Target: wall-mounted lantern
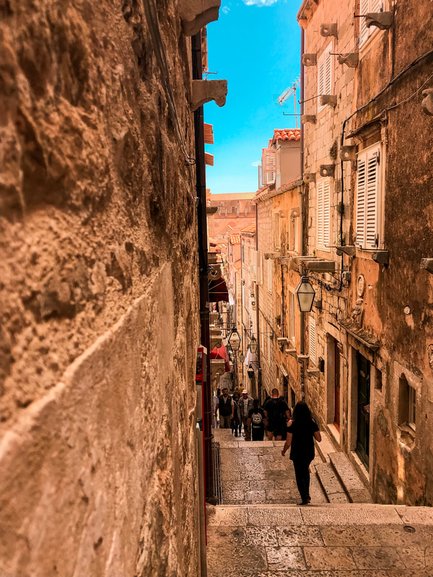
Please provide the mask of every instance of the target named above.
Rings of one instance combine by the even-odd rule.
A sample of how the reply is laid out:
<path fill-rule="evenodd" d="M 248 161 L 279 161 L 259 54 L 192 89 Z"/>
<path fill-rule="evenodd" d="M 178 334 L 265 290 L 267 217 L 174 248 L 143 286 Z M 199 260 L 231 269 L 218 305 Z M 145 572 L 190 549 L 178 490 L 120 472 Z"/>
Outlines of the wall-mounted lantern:
<path fill-rule="evenodd" d="M 328 37 L 333 36 L 338 39 L 338 36 L 337 23 L 331 23 L 329 24 L 322 24 L 320 27 L 320 32 L 321 36 Z"/>
<path fill-rule="evenodd" d="M 357 149 L 357 145 L 347 145 L 341 147 L 340 156 L 343 161 L 352 161 L 356 160 Z"/>
<path fill-rule="evenodd" d="M 302 64 L 307 67 L 314 66 L 318 65 L 317 64 L 317 54 L 313 53 L 306 53 L 302 55 Z"/>
<path fill-rule="evenodd" d="M 256 339 L 254 335 L 251 338 L 249 346 L 251 353 L 254 354 L 257 352 L 258 344 Z"/>
<path fill-rule="evenodd" d="M 323 106 L 329 105 L 333 107 L 337 106 L 337 96 L 335 95 L 321 95 L 320 98 L 320 105 Z"/>
<path fill-rule="evenodd" d="M 296 290 L 297 299 L 300 311 L 304 313 L 309 312 L 313 309 L 312 308 L 315 296 L 315 292 L 307 277 L 303 276 Z"/>
<path fill-rule="evenodd" d="M 326 177 L 334 177 L 335 171 L 335 164 L 330 164 L 326 165 L 320 165 L 320 175 L 325 178 Z"/>
<path fill-rule="evenodd" d="M 233 326 L 229 335 L 228 339 L 228 343 L 234 353 L 237 353 L 239 350 L 241 342 L 241 338 L 237 330 L 236 326 Z"/>

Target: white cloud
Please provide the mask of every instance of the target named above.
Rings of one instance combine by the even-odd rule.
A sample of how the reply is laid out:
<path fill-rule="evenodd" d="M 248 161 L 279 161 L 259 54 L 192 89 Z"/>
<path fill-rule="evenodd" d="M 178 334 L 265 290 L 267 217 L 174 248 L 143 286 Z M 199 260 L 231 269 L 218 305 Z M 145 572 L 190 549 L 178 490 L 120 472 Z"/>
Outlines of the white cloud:
<path fill-rule="evenodd" d="M 221 9 L 222 13 L 226 15 L 227 14 L 231 11 L 230 7 L 228 6 L 223 6 Z"/>
<path fill-rule="evenodd" d="M 261 161 L 255 161 L 251 163 L 251 166 L 255 167 L 259 167 L 261 165 Z"/>
<path fill-rule="evenodd" d="M 243 0 L 244 4 L 248 6 L 268 7 L 276 3 L 279 0 Z"/>

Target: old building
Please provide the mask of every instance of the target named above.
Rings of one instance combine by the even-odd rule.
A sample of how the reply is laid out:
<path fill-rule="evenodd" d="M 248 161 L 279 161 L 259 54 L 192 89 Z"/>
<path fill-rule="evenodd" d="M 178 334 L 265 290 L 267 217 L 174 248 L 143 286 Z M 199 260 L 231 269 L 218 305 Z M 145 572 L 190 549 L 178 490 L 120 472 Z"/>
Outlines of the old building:
<path fill-rule="evenodd" d="M 365 477 L 377 501 L 433 504 L 432 418 L 432 352 L 433 329 L 431 304 L 433 284 L 430 261 L 433 250 L 433 239 L 431 191 L 433 172 L 428 152 L 431 148 L 432 21 L 431 3 L 426 0 L 401 2 L 369 0 L 339 2 L 304 0 L 298 16 L 304 34 L 303 75 L 304 178 L 307 202 L 307 259 L 300 264 L 316 290 L 316 302 L 306 324 L 309 347 L 307 397 L 336 443 L 344 450 Z"/>
<path fill-rule="evenodd" d="M 201 511 L 196 430 L 195 350 L 199 342 L 198 257 L 196 202 L 200 117 L 200 106 L 214 96 L 222 105 L 226 90 L 224 83 L 200 82 L 200 27 L 218 16 L 219 1 L 98 2 L 59 3 L 26 0 L 2 3 L 0 27 L 0 271 L 0 498 L 0 571 L 1 575 L 194 576 L 200 573 Z M 191 42 L 195 42 L 198 64 L 191 55 Z"/>
<path fill-rule="evenodd" d="M 281 335 L 281 303 L 277 303 L 276 290 L 281 294 L 281 278 L 282 256 L 288 254 L 292 243 L 293 250 L 298 250 L 301 237 L 300 212 L 294 220 L 289 220 L 296 215 L 292 211 L 299 202 L 299 198 L 294 202 L 287 200 L 286 191 L 300 176 L 300 129 L 276 129 L 267 147 L 262 152 L 262 164 L 259 170 L 260 178 L 263 185 L 256 193 L 255 201 L 257 206 L 257 269 L 256 300 L 258 311 L 259 352 L 261 372 L 262 394 L 270 393 L 274 386 L 289 385 L 283 381 L 288 374 L 282 364 L 277 364 L 275 357 L 275 350 L 278 345 L 278 339 Z"/>

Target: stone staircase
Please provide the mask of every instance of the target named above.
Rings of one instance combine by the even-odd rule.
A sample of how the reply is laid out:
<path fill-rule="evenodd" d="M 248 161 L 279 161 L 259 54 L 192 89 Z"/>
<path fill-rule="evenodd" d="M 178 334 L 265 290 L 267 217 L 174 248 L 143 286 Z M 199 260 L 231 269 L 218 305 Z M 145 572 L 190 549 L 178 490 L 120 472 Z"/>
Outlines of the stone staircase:
<path fill-rule="evenodd" d="M 294 505 L 299 499 L 292 466 L 288 458 L 281 455 L 282 442 L 247 442 L 233 438 L 228 430 L 216 430 L 214 436 L 220 447 L 222 495 L 223 504 L 207 507 L 208 538 L 207 555 L 207 577 L 433 577 L 433 508 L 380 505 L 372 504 L 367 490 L 346 455 L 336 452 L 330 440 L 324 434 L 324 441 L 312 466 L 311 505 L 302 507 Z"/>

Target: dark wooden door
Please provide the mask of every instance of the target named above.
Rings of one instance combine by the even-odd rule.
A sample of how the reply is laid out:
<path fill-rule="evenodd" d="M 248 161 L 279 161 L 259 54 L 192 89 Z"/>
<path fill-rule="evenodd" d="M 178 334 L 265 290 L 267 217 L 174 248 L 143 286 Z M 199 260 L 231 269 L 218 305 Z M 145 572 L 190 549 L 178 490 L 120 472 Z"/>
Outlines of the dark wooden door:
<path fill-rule="evenodd" d="M 340 430 L 340 372 L 340 351 L 338 342 L 333 338 L 334 352 L 334 417 L 333 421 L 335 426 Z"/>
<path fill-rule="evenodd" d="M 357 381 L 358 385 L 357 406 L 357 436 L 356 451 L 363 463 L 368 467 L 369 461 L 369 447 L 370 425 L 370 362 L 357 351 L 356 359 L 357 361 Z"/>

